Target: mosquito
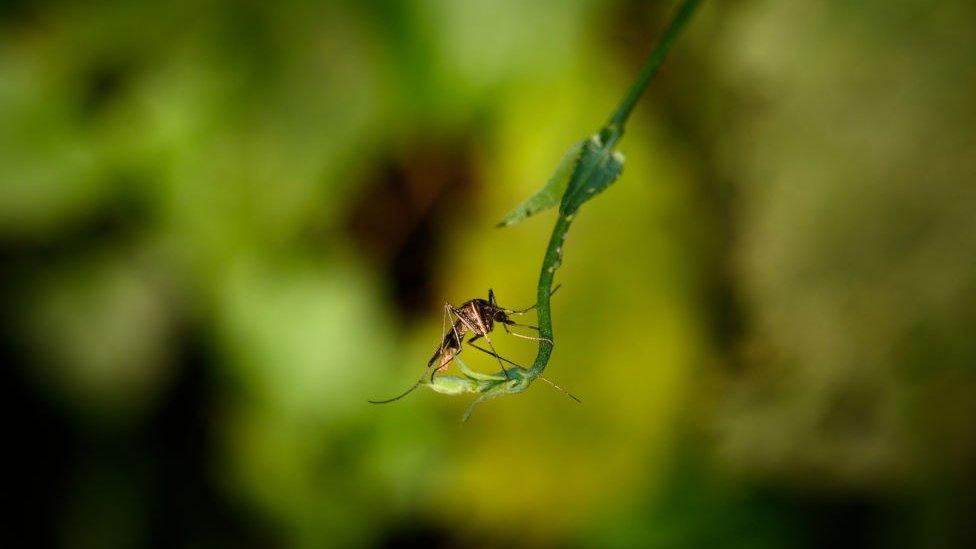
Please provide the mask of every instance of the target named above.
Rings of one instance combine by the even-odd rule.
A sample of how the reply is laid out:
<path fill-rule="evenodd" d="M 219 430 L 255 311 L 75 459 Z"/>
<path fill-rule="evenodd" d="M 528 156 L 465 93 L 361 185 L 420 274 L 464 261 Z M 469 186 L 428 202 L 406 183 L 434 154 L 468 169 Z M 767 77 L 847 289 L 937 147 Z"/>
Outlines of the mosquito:
<path fill-rule="evenodd" d="M 496 350 L 488 334 L 493 331 L 496 323 L 500 323 L 508 334 L 521 338 L 536 341 L 546 341 L 552 344 L 550 339 L 522 334 L 514 331 L 509 327 L 522 327 L 538 331 L 537 326 L 515 322 L 510 316 L 523 315 L 538 307 L 537 303 L 523 309 L 508 309 L 500 306 L 496 303 L 493 289 L 488 289 L 488 300 L 477 298 L 468 301 L 457 307 L 445 302 L 441 344 L 429 360 L 424 373 L 413 386 L 403 393 L 390 399 L 369 402 L 375 404 L 389 403 L 400 399 L 409 394 L 423 382 L 429 370 L 433 367 L 429 377 L 431 382 L 437 373 L 445 370 L 451 362 L 463 349 L 462 343 L 468 332 L 474 335 L 466 342 L 472 347 L 494 357 L 498 361 L 507 379 L 509 374 L 505 364 L 521 367 L 514 362 L 499 355 Z M 549 380 L 543 379 L 578 402 L 577 398 Z M 489 350 L 473 343 L 483 337 L 487 343 Z M 549 295 L 554 294 L 561 286 L 556 286 Z M 449 321 L 451 326 L 447 329 Z"/>

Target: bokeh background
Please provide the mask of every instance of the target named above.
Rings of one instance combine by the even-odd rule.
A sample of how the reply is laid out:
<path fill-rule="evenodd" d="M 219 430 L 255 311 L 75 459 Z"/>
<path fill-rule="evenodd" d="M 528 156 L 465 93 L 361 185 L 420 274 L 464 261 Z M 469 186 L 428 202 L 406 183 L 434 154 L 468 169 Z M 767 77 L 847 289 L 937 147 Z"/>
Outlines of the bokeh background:
<path fill-rule="evenodd" d="M 489 287 L 511 308 L 531 304 L 552 213 L 501 231 L 492 225 L 544 182 L 567 146 L 600 127 L 626 89 L 675 6 L 674 2 L 465 0 L 76 2 L 15 0 L 0 7 L 0 281 L 4 447 L 4 546 L 123 547 L 303 547 L 388 545 L 662 547 L 976 547 L 976 132 L 976 5 L 967 0 L 826 2 L 706 1 L 634 114 L 621 148 L 629 160 L 619 182 L 583 209 L 569 236 L 553 309 L 557 344 L 547 375 L 584 399 L 580 406 L 546 386 L 483 405 L 463 428 L 458 421 L 469 399 L 418 392 L 395 404 L 370 407 L 365 400 L 395 395 L 415 380 L 440 337 L 442 304 L 485 296 Z M 504 355 L 528 364 L 536 347 L 501 333 L 493 339 Z M 494 372 L 492 360 L 466 354 L 471 367 Z"/>

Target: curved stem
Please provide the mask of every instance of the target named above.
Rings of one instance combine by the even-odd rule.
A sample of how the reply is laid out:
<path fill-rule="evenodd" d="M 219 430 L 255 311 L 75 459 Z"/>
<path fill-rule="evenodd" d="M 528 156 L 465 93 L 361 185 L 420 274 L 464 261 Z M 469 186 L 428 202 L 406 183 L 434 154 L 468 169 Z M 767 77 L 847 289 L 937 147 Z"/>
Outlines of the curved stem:
<path fill-rule="evenodd" d="M 623 136 L 623 128 L 633 109 L 651 80 L 658 71 L 672 46 L 701 0 L 685 0 L 680 7 L 649 56 L 636 80 L 619 106 L 600 133 L 605 147 L 611 147 Z M 551 290 L 555 272 L 562 260 L 562 250 L 573 216 L 560 213 L 550 238 L 544 258 L 537 289 L 538 319 L 540 337 L 539 348 L 533 366 L 525 372 L 526 381 L 530 382 L 541 375 L 548 364 L 552 351 L 554 339 L 551 316 L 550 300 Z M 519 387 L 528 387 L 528 383 Z"/>
<path fill-rule="evenodd" d="M 533 378 L 541 375 L 549 360 L 552 350 L 554 339 L 551 317 L 550 296 L 555 271 L 561 262 L 562 256 L 562 249 L 573 215 L 568 216 L 560 214 L 551 235 L 544 259 L 537 290 L 539 338 L 539 349 L 535 361 L 527 373 Z"/>

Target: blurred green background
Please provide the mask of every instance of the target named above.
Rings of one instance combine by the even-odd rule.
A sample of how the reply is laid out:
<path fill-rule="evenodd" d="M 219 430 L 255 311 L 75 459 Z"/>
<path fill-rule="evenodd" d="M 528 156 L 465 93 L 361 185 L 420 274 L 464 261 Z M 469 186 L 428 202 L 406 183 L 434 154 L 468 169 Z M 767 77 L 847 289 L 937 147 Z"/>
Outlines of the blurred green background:
<path fill-rule="evenodd" d="M 393 405 L 369 406 L 366 399 L 393 396 L 414 381 L 439 341 L 443 303 L 485 296 L 489 287 L 510 308 L 531 305 L 552 213 L 502 231 L 492 228 L 502 215 L 543 183 L 568 145 L 599 128 L 623 94 L 676 4 L 638 1 L 386 0 L 336 2 L 14 1 L 0 7 L 0 286 L 3 411 L 8 432 L 3 545 L 80 547 L 516 546 L 669 547 L 976 547 L 976 185 L 976 5 L 969 1 L 705 2 L 635 113 L 621 147 L 628 159 L 622 180 L 582 210 L 570 234 L 553 309 L 557 344 L 547 375 L 584 399 L 580 406 L 546 386 L 483 405 L 464 427 L 458 421 L 469 399 L 418 392 Z M 523 364 L 532 361 L 534 344 L 499 334 L 499 351 Z M 492 360 L 466 353 L 468 365 L 486 372 L 498 370 Z"/>

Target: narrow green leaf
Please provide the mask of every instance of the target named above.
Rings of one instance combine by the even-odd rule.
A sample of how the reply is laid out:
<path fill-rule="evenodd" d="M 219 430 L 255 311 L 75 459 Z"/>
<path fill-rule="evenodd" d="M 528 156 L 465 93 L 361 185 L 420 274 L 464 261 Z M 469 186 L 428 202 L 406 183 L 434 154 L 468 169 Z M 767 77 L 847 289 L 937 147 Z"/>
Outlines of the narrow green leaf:
<path fill-rule="evenodd" d="M 623 168 L 624 158 L 621 153 L 613 151 L 612 145 L 605 144 L 598 135 L 594 135 L 585 142 L 580 157 L 561 202 L 560 211 L 563 215 L 571 215 L 585 202 L 605 189 L 619 177 Z"/>
<path fill-rule="evenodd" d="M 510 226 L 532 215 L 556 205 L 563 196 L 578 161 L 584 142 L 581 141 L 573 144 L 562 157 L 555 171 L 543 188 L 509 212 L 497 226 L 502 227 Z"/>

